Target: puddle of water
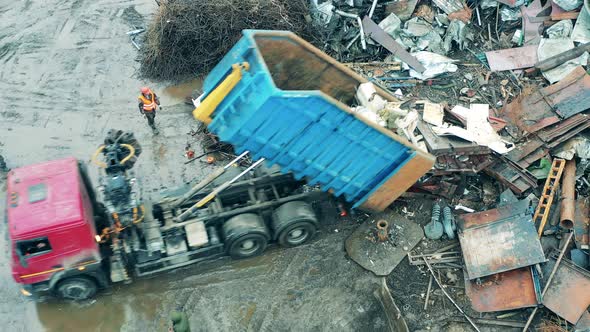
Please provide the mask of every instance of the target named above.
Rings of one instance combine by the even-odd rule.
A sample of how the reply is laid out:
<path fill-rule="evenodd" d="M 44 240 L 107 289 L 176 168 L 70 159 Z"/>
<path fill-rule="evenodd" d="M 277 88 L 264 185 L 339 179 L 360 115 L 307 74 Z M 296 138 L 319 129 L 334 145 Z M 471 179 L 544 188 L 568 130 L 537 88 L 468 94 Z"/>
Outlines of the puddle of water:
<path fill-rule="evenodd" d="M 200 89 L 202 87 L 203 79 L 201 78 L 197 78 L 192 80 L 182 83 L 176 85 L 172 85 L 164 88 L 160 93 L 156 92 L 160 99 L 162 105 L 171 105 L 184 102 L 187 97 L 191 96 L 192 92 L 196 89 Z"/>

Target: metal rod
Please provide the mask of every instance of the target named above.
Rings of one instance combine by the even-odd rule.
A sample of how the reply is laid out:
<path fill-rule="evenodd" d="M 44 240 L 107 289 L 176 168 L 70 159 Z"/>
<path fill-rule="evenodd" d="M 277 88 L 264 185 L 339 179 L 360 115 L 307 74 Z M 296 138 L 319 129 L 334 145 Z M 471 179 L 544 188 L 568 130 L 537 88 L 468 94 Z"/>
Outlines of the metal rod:
<path fill-rule="evenodd" d="M 373 0 L 373 2 L 368 14 L 371 19 L 373 15 L 377 5 L 378 0 Z"/>
<path fill-rule="evenodd" d="M 568 237 L 558 257 L 550 275 L 544 288 L 541 295 L 541 302 L 546 293 L 555 274 L 560 264 L 568 246 L 571 239 L 574 233 L 570 232 Z M 526 332 L 535 316 L 538 309 L 536 306 L 533 311 L 529 317 L 522 331 Z"/>
<path fill-rule="evenodd" d="M 358 15 L 357 17 L 357 21 L 359 25 L 360 33 L 361 43 L 363 50 L 366 50 L 367 46 L 366 42 L 365 35 L 361 18 Z"/>
<path fill-rule="evenodd" d="M 243 176 L 263 162 L 264 162 L 265 158 L 262 158 L 250 166 L 242 172 L 229 181 L 223 184 L 215 189 L 205 197 L 203 198 L 194 205 L 196 208 L 200 208 L 216 197 L 219 193 L 227 188 Z"/>
<path fill-rule="evenodd" d="M 241 159 L 242 158 L 250 152 L 248 151 L 246 151 L 244 152 L 235 158 L 229 163 L 222 168 L 225 169 L 226 169 L 230 167 L 235 163 Z"/>
<path fill-rule="evenodd" d="M 140 50 L 140 46 L 135 42 L 133 38 L 132 37 L 131 42 L 137 50 Z"/>
<path fill-rule="evenodd" d="M 177 207 L 181 205 L 191 198 L 201 190 L 212 182 L 218 177 L 225 172 L 225 170 L 234 164 L 250 152 L 246 151 L 235 158 L 230 162 L 222 168 L 216 170 L 204 179 L 197 184 L 191 188 L 191 190 L 186 193 L 176 201 L 172 205 L 172 207 Z M 184 217 L 190 215 L 190 211 L 189 213 L 183 216 Z"/>
<path fill-rule="evenodd" d="M 349 13 L 339 10 L 334 10 L 334 14 L 335 13 L 341 16 L 355 19 L 359 17 L 358 15 Z"/>
<path fill-rule="evenodd" d="M 426 311 L 428 306 L 431 289 L 432 288 L 433 276 L 431 275 L 429 279 L 429 281 L 426 296 L 424 306 L 424 311 Z"/>
<path fill-rule="evenodd" d="M 423 259 L 424 261 L 436 283 L 444 294 L 451 302 L 464 316 L 468 321 L 474 328 L 476 331 L 480 332 L 480 330 L 478 327 L 472 320 L 458 305 L 450 296 L 442 286 L 442 285 L 436 277 L 432 268 L 428 261 L 424 258 Z"/>
<path fill-rule="evenodd" d="M 361 40 L 361 43 L 363 50 L 366 50 L 367 46 L 362 23 L 362 20 L 359 15 L 347 13 L 340 10 L 336 10 L 333 12 L 341 16 L 356 19 L 359 25 L 359 29 L 360 31 L 358 35 L 356 36 L 360 36 Z M 357 37 L 356 37 L 348 44 L 347 48 L 348 48 L 356 41 Z"/>

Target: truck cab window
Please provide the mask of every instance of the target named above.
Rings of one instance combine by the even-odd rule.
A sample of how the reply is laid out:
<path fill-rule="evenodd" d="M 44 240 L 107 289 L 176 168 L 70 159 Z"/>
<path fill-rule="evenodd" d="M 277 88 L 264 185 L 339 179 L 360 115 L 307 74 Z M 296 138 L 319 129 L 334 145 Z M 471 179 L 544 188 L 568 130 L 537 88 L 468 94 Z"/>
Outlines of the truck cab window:
<path fill-rule="evenodd" d="M 49 242 L 46 237 L 32 240 L 22 241 L 17 242 L 17 249 L 19 250 L 20 254 L 24 256 L 25 258 L 34 255 L 45 253 L 51 251 L 51 247 Z"/>

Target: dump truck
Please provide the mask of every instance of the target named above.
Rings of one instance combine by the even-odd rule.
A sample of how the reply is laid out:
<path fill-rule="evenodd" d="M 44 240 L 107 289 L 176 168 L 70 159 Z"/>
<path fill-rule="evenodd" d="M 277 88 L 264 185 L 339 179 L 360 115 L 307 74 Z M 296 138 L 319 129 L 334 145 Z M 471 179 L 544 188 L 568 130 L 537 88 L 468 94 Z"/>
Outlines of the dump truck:
<path fill-rule="evenodd" d="M 256 256 L 263 252 L 269 243 L 276 243 L 288 247 L 304 244 L 311 239 L 319 224 L 314 203 L 329 197 L 317 188 L 295 179 L 291 173 L 281 173 L 274 167 L 265 167 L 264 163 L 254 163 L 251 167 L 237 166 L 237 159 L 197 184 L 164 192 L 152 204 L 144 201 L 139 180 L 132 169 L 142 149 L 132 134 L 112 130 L 91 159 L 100 167 L 98 188 L 93 188 L 86 165 L 73 157 L 17 168 L 10 171 L 7 178 L 7 220 L 10 241 L 12 277 L 21 285 L 22 294 L 39 298 L 55 296 L 71 300 L 82 300 L 94 297 L 97 291 L 115 283 L 128 283 L 138 278 L 172 270 L 227 255 L 238 259 Z"/>
<path fill-rule="evenodd" d="M 370 82 L 290 31 L 244 30 L 241 38 L 207 76 L 203 83 L 203 93 L 199 98 L 193 113 L 196 119 L 206 124 L 209 131 L 219 136 L 222 141 L 232 144 L 237 152 L 250 151 L 254 159 L 262 158 L 299 178 L 305 178 L 309 184 L 319 184 L 324 191 L 330 191 L 350 204 L 353 208 L 373 212 L 381 212 L 433 167 L 435 158 L 400 136 L 357 113 L 351 107 L 360 103 L 357 93 L 360 86 Z M 391 102 L 398 101 L 391 93 L 375 85 L 375 93 L 369 99 L 378 98 Z"/>

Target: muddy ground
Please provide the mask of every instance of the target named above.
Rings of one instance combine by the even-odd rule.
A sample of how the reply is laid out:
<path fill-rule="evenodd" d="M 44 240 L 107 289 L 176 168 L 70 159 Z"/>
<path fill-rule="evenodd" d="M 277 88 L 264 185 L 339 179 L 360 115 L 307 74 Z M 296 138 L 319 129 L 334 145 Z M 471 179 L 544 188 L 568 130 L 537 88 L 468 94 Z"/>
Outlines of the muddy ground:
<path fill-rule="evenodd" d="M 137 52 L 125 33 L 145 24 L 157 4 L 150 0 L 110 0 L 100 1 L 80 0 L 14 1 L 0 0 L 0 153 L 11 168 L 71 155 L 87 162 L 110 128 L 133 131 L 144 148 L 136 169 L 148 198 L 162 188 L 172 187 L 201 178 L 215 167 L 198 161 L 185 166 L 184 148 L 190 131 L 197 128 L 197 124 L 182 101 L 199 82 L 172 87 L 136 79 Z M 372 295 L 377 279 L 346 258 L 342 242 L 355 224 L 324 217 L 325 226 L 312 244 L 289 250 L 271 249 L 261 257 L 245 261 L 231 261 L 226 259 L 125 285 L 117 286 L 101 294 L 95 301 L 79 304 L 57 302 L 36 303 L 22 298 L 10 275 L 6 227 L 0 227 L 0 325 L 7 331 L 167 331 L 169 311 L 180 307 L 188 313 L 193 331 L 288 330 L 326 331 L 382 330 L 386 323 L 379 302 Z M 160 94 L 163 107 L 156 119 L 161 134 L 155 137 L 137 110 L 136 96 L 139 87 L 147 83 Z M 4 203 L 5 184 L 0 182 L 1 198 Z M 194 147 L 199 147 L 198 140 L 190 139 Z"/>

